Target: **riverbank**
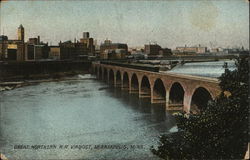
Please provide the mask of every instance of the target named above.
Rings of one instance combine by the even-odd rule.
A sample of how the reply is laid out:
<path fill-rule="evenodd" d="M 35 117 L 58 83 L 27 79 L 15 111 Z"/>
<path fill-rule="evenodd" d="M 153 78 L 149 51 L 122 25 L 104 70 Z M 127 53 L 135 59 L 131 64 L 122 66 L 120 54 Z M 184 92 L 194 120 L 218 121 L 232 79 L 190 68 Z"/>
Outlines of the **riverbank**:
<path fill-rule="evenodd" d="M 3 91 L 14 90 L 12 89 L 18 88 L 29 85 L 31 85 L 43 82 L 60 81 L 70 79 L 74 79 L 73 77 L 79 74 L 86 74 L 89 72 L 85 71 L 72 71 L 68 72 L 60 72 L 48 74 L 34 74 L 29 76 L 29 78 L 25 78 L 21 76 L 14 76 L 10 79 L 7 81 L 0 81 L 0 92 Z"/>
<path fill-rule="evenodd" d="M 7 61 L 9 62 L 4 62 L 0 63 L 0 81 L 17 81 L 29 79 L 38 79 L 51 77 L 56 76 L 54 77 L 60 76 L 61 73 L 68 73 L 82 71 L 89 71 L 89 70 L 91 66 L 91 61 L 33 61 L 17 62 Z"/>
<path fill-rule="evenodd" d="M 91 61 L 84 60 L 80 61 L 66 60 L 68 61 L 29 61 L 21 62 L 11 61 L 1 62 L 0 65 L 0 91 L 12 90 L 13 89 L 32 84 L 37 83 L 51 81 L 57 81 L 65 78 L 66 77 L 70 77 L 74 76 L 78 74 L 84 74 L 89 73 L 89 72 L 91 65 Z"/>

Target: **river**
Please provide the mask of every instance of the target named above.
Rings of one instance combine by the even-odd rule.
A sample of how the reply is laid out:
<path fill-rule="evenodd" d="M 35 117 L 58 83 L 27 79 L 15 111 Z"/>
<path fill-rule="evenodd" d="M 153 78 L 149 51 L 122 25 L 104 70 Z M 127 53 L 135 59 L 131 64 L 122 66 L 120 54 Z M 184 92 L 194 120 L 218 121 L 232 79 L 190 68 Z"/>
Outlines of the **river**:
<path fill-rule="evenodd" d="M 150 146 L 158 143 L 158 136 L 169 131 L 175 124 L 174 118 L 170 113 L 166 112 L 164 106 L 151 105 L 149 99 L 139 99 L 137 94 L 130 94 L 126 91 L 122 91 L 118 88 L 114 88 L 98 80 L 93 76 L 87 74 L 85 75 L 79 75 L 73 80 L 66 80 L 55 82 L 46 82 L 23 87 L 8 91 L 0 92 L 0 152 L 11 160 L 18 159 L 91 159 L 142 159 L 159 159 L 150 152 Z"/>
<path fill-rule="evenodd" d="M 197 76 L 204 77 L 216 78 L 220 77 L 223 72 L 224 74 L 225 68 L 223 68 L 223 67 L 226 62 L 227 65 L 229 70 L 231 70 L 231 71 L 236 69 L 235 61 L 233 60 L 220 60 L 222 61 L 204 62 L 196 62 L 186 63 L 182 65 L 179 65 L 175 67 L 171 70 L 166 72 L 182 74 Z"/>

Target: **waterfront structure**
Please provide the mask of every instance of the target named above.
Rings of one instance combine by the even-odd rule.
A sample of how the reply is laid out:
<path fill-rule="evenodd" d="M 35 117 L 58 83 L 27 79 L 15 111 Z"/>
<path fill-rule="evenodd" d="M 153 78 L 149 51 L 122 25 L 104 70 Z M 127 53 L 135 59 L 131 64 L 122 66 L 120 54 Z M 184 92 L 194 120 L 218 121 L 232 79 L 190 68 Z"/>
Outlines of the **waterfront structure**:
<path fill-rule="evenodd" d="M 5 54 L 6 56 L 4 58 L 5 60 L 24 61 L 25 57 L 25 46 L 23 41 L 19 40 L 8 40 L 7 45 L 7 54 Z"/>
<path fill-rule="evenodd" d="M 7 57 L 6 55 L 5 59 L 15 61 L 24 61 L 24 53 L 25 47 L 23 42 L 21 41 L 17 41 L 13 40 L 15 41 L 8 41 L 7 53 Z"/>
<path fill-rule="evenodd" d="M 73 43 L 74 42 L 68 41 L 64 42 L 60 42 L 59 44 L 60 50 L 60 58 L 61 60 L 70 59 L 84 59 L 88 57 L 88 50 L 89 52 L 87 45 L 87 43 L 83 43 L 78 41 Z"/>
<path fill-rule="evenodd" d="M 40 41 L 40 36 L 36 37 L 38 38 L 29 38 L 28 42 L 26 43 L 25 44 L 25 60 L 28 61 L 32 61 L 44 59 L 47 59 L 49 55 L 49 50 L 48 43 L 44 43 Z"/>
<path fill-rule="evenodd" d="M 34 45 L 34 60 L 48 59 L 46 58 L 48 58 L 49 50 L 48 44 L 41 44 L 37 45 Z"/>
<path fill-rule="evenodd" d="M 25 50 L 26 52 L 25 57 L 26 55 L 25 60 L 27 61 L 34 60 L 32 61 L 37 60 L 46 59 L 48 58 L 49 50 L 48 44 L 25 44 Z"/>
<path fill-rule="evenodd" d="M 209 100 L 215 98 L 219 95 L 221 91 L 218 79 L 204 77 L 200 77 L 187 75 L 182 75 L 171 73 L 163 73 L 131 68 L 131 66 L 122 66 L 109 63 L 93 63 L 92 68 L 98 78 L 102 79 L 115 86 L 120 87 L 124 90 L 127 90 L 131 93 L 137 93 L 140 98 L 150 98 L 151 103 L 162 103 L 166 105 L 166 110 L 172 110 L 177 108 L 181 108 L 188 113 L 191 112 L 196 112 L 201 109 L 205 108 Z"/>
<path fill-rule="evenodd" d="M 49 54 L 49 58 L 52 59 L 56 60 L 60 60 L 60 52 L 61 54 L 60 50 L 60 46 L 49 46 L 50 49 Z"/>

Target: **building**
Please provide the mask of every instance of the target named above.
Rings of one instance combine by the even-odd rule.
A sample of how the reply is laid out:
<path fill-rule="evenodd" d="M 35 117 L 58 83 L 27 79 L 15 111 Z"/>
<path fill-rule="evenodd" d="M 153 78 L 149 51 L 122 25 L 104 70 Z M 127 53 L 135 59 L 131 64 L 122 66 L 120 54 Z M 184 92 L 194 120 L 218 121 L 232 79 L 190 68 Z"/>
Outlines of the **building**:
<path fill-rule="evenodd" d="M 26 43 L 25 46 L 25 60 L 28 61 L 34 61 L 38 60 L 47 59 L 49 56 L 49 48 L 47 43 L 34 44 L 30 44 Z"/>
<path fill-rule="evenodd" d="M 204 54 L 208 52 L 208 51 L 207 47 L 202 46 L 199 44 L 197 48 L 197 53 L 200 54 Z"/>
<path fill-rule="evenodd" d="M 126 50 L 124 49 L 106 49 L 106 51 L 105 49 L 103 53 L 102 53 L 100 58 L 103 59 L 122 59 L 126 58 Z"/>
<path fill-rule="evenodd" d="M 83 39 L 88 39 L 89 37 L 89 32 L 83 32 Z"/>
<path fill-rule="evenodd" d="M 173 55 L 172 54 L 172 53 L 171 49 L 167 48 L 163 48 L 159 51 L 159 55 L 163 56 L 164 57 Z"/>
<path fill-rule="evenodd" d="M 87 46 L 88 57 L 89 56 L 94 56 L 95 54 L 95 50 L 94 39 L 92 38 L 90 38 L 90 36 L 89 32 L 83 32 L 83 38 L 80 39 L 80 43 L 81 43 Z"/>
<path fill-rule="evenodd" d="M 29 38 L 28 42 L 26 43 L 31 44 L 37 45 L 40 44 L 40 36 L 36 37 L 38 38 Z"/>
<path fill-rule="evenodd" d="M 40 36 L 38 36 L 34 38 L 29 38 L 29 39 L 25 45 L 25 60 L 28 61 L 34 61 L 38 60 L 47 59 L 49 56 L 49 50 L 48 43 L 44 43 L 40 41 Z"/>
<path fill-rule="evenodd" d="M 168 56 L 172 55 L 171 49 L 167 48 L 163 48 L 160 46 L 156 44 L 147 44 L 147 46 L 146 44 L 144 48 L 145 54 L 146 54 L 150 57 L 161 56 Z"/>
<path fill-rule="evenodd" d="M 8 39 L 8 37 L 3 35 L 1 35 L 0 38 L 0 61 L 5 59 L 5 58 L 7 55 Z"/>
<path fill-rule="evenodd" d="M 186 54 L 203 54 L 208 52 L 208 51 L 207 47 L 204 47 L 199 44 L 198 46 L 188 47 L 186 45 L 183 47 L 176 47 L 175 53 Z"/>
<path fill-rule="evenodd" d="M 56 60 L 60 60 L 60 49 L 61 51 L 60 46 L 51 46 L 49 47 L 50 49 L 49 54 L 49 58 L 52 59 Z"/>
<path fill-rule="evenodd" d="M 17 52 L 18 48 L 17 44 L 8 44 L 7 49 L 7 54 L 6 59 L 11 60 L 17 60 Z"/>
<path fill-rule="evenodd" d="M 9 37 L 2 35 L 0 37 L 0 60 L 4 60 L 19 61 L 24 61 L 25 57 L 25 53 L 24 36 L 25 32 L 24 31 L 24 27 L 21 25 L 20 25 L 17 30 L 17 35 L 18 39 L 15 40 L 11 40 L 7 38 Z"/>
<path fill-rule="evenodd" d="M 34 60 L 48 59 L 46 58 L 48 58 L 49 50 L 48 44 L 37 44 L 39 45 L 34 45 Z"/>
<path fill-rule="evenodd" d="M 146 46 L 145 44 L 145 49 L 144 49 L 146 54 L 150 56 L 153 55 L 159 55 L 159 51 L 162 49 L 161 46 L 160 46 L 156 44 L 147 44 Z"/>
<path fill-rule="evenodd" d="M 7 60 L 19 61 L 23 61 L 24 59 L 24 43 L 8 43 L 7 52 L 7 56 L 4 58 Z"/>
<path fill-rule="evenodd" d="M 4 35 L 0 35 L 0 41 L 8 41 L 8 37 Z"/>
<path fill-rule="evenodd" d="M 128 48 L 127 44 L 119 43 L 111 43 L 113 42 L 109 40 L 105 40 L 100 46 L 100 58 L 103 59 L 120 59 L 125 58 L 128 52 Z M 109 54 L 108 56 L 106 55 Z"/>
<path fill-rule="evenodd" d="M 180 52 L 181 53 L 196 53 L 197 51 L 197 47 L 188 47 L 184 46 L 186 47 L 176 47 L 176 50 Z"/>
<path fill-rule="evenodd" d="M 61 60 L 68 59 L 85 59 L 88 55 L 89 50 L 87 44 L 88 43 L 83 43 L 78 41 L 74 43 L 70 41 L 68 41 L 61 43 L 61 42 L 59 43 L 60 51 L 60 58 Z"/>
<path fill-rule="evenodd" d="M 25 59 L 26 61 L 30 60 L 34 60 L 35 58 L 35 52 L 34 45 L 30 44 L 26 44 L 25 47 L 25 53 L 26 51 L 25 55 Z"/>
<path fill-rule="evenodd" d="M 4 58 L 5 60 L 20 61 L 24 61 L 25 59 L 25 43 L 24 45 L 23 41 L 17 40 L 8 40 L 7 47 L 7 53 L 6 53 Z"/>
<path fill-rule="evenodd" d="M 19 40 L 23 42 L 24 42 L 24 33 L 25 35 L 24 30 L 24 26 L 23 28 L 22 23 L 18 28 L 18 40 Z"/>

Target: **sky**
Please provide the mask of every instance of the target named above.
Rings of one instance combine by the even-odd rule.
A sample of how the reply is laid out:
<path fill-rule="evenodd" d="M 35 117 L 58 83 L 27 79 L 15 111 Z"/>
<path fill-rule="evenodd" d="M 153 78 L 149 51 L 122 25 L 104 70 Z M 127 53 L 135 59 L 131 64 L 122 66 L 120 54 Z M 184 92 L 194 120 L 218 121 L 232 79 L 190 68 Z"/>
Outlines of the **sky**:
<path fill-rule="evenodd" d="M 40 36 L 42 41 L 55 45 L 60 41 L 79 39 L 82 37 L 82 32 L 90 32 L 90 36 L 97 40 L 100 43 L 109 38 L 113 42 L 127 43 L 129 47 L 144 46 L 144 44 L 157 43 L 163 47 L 174 48 L 178 46 L 192 46 L 200 44 L 209 47 L 230 47 L 243 46 L 249 49 L 249 2 L 246 0 L 216 0 L 212 1 L 202 0 L 139 0 L 83 0 L 50 0 L 44 1 L 40 0 L 10 1 L 1 1 L 0 16 L 0 34 L 6 35 L 11 39 L 17 39 L 17 28 L 21 23 L 25 29 L 25 39 Z"/>

